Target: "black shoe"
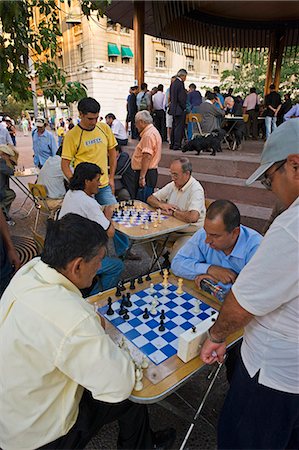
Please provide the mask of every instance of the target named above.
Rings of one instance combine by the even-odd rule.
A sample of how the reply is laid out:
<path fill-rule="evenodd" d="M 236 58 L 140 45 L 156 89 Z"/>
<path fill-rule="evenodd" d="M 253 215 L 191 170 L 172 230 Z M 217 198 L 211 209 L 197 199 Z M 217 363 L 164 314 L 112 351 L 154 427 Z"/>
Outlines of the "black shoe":
<path fill-rule="evenodd" d="M 169 149 L 173 149 L 173 145 L 170 144 L 169 147 Z"/>
<path fill-rule="evenodd" d="M 181 147 L 173 147 L 173 150 L 177 151 L 175 150 L 181 150 Z"/>
<path fill-rule="evenodd" d="M 161 450 L 171 449 L 175 441 L 176 437 L 176 430 L 173 428 L 169 428 L 155 432 L 153 432 L 153 435 L 154 449 Z"/>

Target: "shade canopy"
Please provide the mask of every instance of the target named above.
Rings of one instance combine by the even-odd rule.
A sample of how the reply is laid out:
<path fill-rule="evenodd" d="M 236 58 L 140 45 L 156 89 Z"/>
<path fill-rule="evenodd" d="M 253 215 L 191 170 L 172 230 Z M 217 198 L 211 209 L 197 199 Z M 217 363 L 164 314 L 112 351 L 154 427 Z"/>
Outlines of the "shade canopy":
<path fill-rule="evenodd" d="M 273 32 L 278 33 L 285 38 L 285 46 L 296 47 L 299 43 L 299 32 L 298 28 L 299 14 L 299 2 L 295 1 L 222 1 L 144 1 L 144 32 L 155 37 L 176 41 L 198 46 L 213 47 L 225 49 L 270 47 Z M 115 0 L 108 6 L 106 13 L 113 21 L 118 22 L 127 27 L 133 28 L 134 1 L 119 1 Z"/>
<path fill-rule="evenodd" d="M 128 46 L 121 46 L 121 54 L 122 58 L 133 58 L 133 56 L 134 56 L 132 51 L 130 47 Z"/>
<path fill-rule="evenodd" d="M 121 54 L 119 49 L 117 45 L 113 43 L 108 43 L 108 55 L 109 57 L 118 56 Z"/>

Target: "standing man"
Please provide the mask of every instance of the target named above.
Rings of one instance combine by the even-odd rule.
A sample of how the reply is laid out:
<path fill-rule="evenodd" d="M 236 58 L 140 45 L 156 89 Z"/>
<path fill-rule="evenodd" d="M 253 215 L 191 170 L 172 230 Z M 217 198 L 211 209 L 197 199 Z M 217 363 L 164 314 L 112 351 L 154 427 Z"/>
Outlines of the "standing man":
<path fill-rule="evenodd" d="M 72 176 L 72 172 L 70 168 L 70 164 L 73 159 L 75 168 L 80 162 L 90 162 L 95 164 L 101 168 L 103 174 L 100 180 L 99 190 L 95 197 L 99 204 L 104 205 L 109 205 L 117 202 L 114 195 L 114 178 L 116 167 L 116 153 L 115 149 L 117 142 L 109 125 L 103 123 L 98 121 L 100 109 L 100 104 L 93 98 L 87 97 L 80 100 L 78 104 L 78 109 L 81 123 L 77 125 L 67 133 L 63 141 L 62 160 L 62 170 L 65 176 L 70 180 Z"/>
<path fill-rule="evenodd" d="M 265 96 L 265 105 L 266 109 L 265 122 L 266 134 L 266 138 L 267 140 L 271 133 L 275 130 L 277 126 L 276 121 L 277 123 L 277 116 L 279 112 L 282 105 L 281 102 L 281 97 L 278 92 L 276 92 L 274 84 L 270 84 L 270 92 L 269 94 Z"/>
<path fill-rule="evenodd" d="M 218 449 L 299 449 L 299 388 L 298 379 L 299 367 L 298 344 L 299 303 L 298 278 L 299 256 L 298 249 L 299 207 L 299 120 L 292 120 L 276 128 L 266 142 L 261 158 L 261 165 L 247 181 L 248 185 L 258 180 L 282 201 L 287 210 L 278 216 L 270 227 L 254 257 L 242 271 L 224 302 L 217 320 L 210 330 L 201 352 L 201 357 L 204 362 L 210 364 L 216 361 L 222 362 L 226 351 L 225 341 L 232 333 L 245 327 L 240 359 L 234 373 L 232 382 L 226 398 L 220 418 L 218 433 Z"/>
<path fill-rule="evenodd" d="M 44 118 L 41 117 L 37 119 L 35 124 L 37 128 L 32 131 L 32 137 L 34 157 L 34 162 L 35 166 L 41 168 L 50 156 L 55 156 L 57 151 L 57 144 L 55 140 L 54 135 L 46 129 L 46 122 Z"/>
<path fill-rule="evenodd" d="M 136 126 L 140 134 L 141 139 L 134 151 L 131 162 L 132 168 L 135 172 L 136 192 L 136 199 L 146 202 L 148 197 L 152 194 L 157 183 L 158 173 L 157 168 L 161 159 L 162 145 L 162 140 L 159 132 L 154 126 L 152 117 L 148 111 L 141 111 L 136 114 Z"/>
<path fill-rule="evenodd" d="M 187 93 L 184 84 L 187 76 L 187 72 L 184 68 L 178 71 L 176 79 L 170 86 L 170 101 L 169 114 L 173 116 L 173 121 L 171 135 L 170 149 L 177 150 L 181 149 L 181 142 L 182 142 L 185 124 L 186 109 Z"/>
<path fill-rule="evenodd" d="M 128 115 L 128 124 L 130 121 L 131 125 L 131 138 L 135 140 L 136 139 L 138 139 L 138 132 L 136 128 L 135 121 L 135 116 L 137 112 L 137 104 L 136 99 L 138 91 L 138 86 L 134 86 L 130 88 L 130 94 L 127 101 Z"/>
<path fill-rule="evenodd" d="M 221 109 L 224 108 L 224 98 L 222 94 L 221 95 L 219 86 L 215 86 L 213 89 L 213 91 L 216 95 L 216 96 L 219 101 L 217 102 L 216 103 L 216 107 Z"/>
<path fill-rule="evenodd" d="M 258 121 L 259 107 L 260 103 L 258 95 L 256 93 L 256 87 L 251 87 L 250 90 L 250 94 L 246 96 L 243 105 L 243 114 L 248 114 L 247 129 L 247 140 L 251 135 L 254 140 L 258 140 Z"/>
<path fill-rule="evenodd" d="M 141 89 L 139 93 L 138 92 L 136 100 L 137 106 L 137 110 L 140 111 L 146 110 L 149 111 L 151 110 L 151 96 L 149 91 L 148 90 L 148 86 L 146 83 L 142 83 L 141 85 Z"/>
<path fill-rule="evenodd" d="M 197 90 L 196 89 L 196 85 L 192 82 L 189 86 L 189 91 L 187 95 L 187 112 L 190 113 L 198 113 L 199 111 L 199 107 L 202 102 L 202 97 L 201 93 Z M 191 140 L 192 138 L 193 131 L 194 127 L 194 123 L 189 121 L 188 124 L 188 140 Z"/>
<path fill-rule="evenodd" d="M 166 97 L 163 91 L 163 85 L 159 83 L 157 90 L 157 92 L 152 96 L 153 114 L 153 118 L 155 127 L 157 128 L 160 133 L 163 142 L 167 140 L 166 133 L 166 115 L 165 111 L 166 105 Z"/>
<path fill-rule="evenodd" d="M 11 137 L 9 132 L 6 127 L 5 125 L 5 127 L 1 125 L 0 126 L 0 145 L 4 144 L 5 145 L 9 144 L 10 145 L 14 145 Z M 2 125 L 2 122 L 1 123 Z"/>

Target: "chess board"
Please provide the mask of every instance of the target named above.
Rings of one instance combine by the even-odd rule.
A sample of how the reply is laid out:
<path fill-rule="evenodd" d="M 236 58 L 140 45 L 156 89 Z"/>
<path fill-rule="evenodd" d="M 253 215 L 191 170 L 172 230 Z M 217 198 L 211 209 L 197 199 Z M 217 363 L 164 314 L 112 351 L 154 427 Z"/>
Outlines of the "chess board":
<path fill-rule="evenodd" d="M 133 305 L 128 309 L 129 319 L 126 320 L 119 314 L 121 299 L 113 302 L 112 306 L 114 311 L 113 315 L 106 315 L 108 306 L 98 307 L 98 312 L 123 334 L 126 339 L 128 340 L 152 361 L 156 365 L 160 364 L 177 353 L 178 345 L 178 339 L 180 334 L 205 320 L 218 311 L 200 300 L 200 314 L 194 314 L 195 301 L 198 300 L 190 294 L 185 292 L 181 295 L 176 294 L 177 286 L 170 283 L 166 289 L 159 283 L 154 285 L 152 293 L 150 287 L 132 294 L 130 299 Z M 152 299 L 155 294 L 158 298 L 157 315 L 153 316 L 150 312 Z M 164 308 L 165 318 L 164 323 L 165 331 L 159 331 L 160 321 L 160 315 Z M 149 319 L 143 319 L 143 313 L 147 306 L 149 313 Z"/>
<path fill-rule="evenodd" d="M 147 222 L 150 223 L 154 223 L 158 221 L 159 215 L 157 211 L 152 211 L 146 208 L 127 207 L 123 210 L 115 210 L 112 216 L 113 221 L 122 225 L 128 228 L 137 226 L 142 225 Z M 160 214 L 160 220 L 162 221 L 169 218 L 167 216 Z"/>

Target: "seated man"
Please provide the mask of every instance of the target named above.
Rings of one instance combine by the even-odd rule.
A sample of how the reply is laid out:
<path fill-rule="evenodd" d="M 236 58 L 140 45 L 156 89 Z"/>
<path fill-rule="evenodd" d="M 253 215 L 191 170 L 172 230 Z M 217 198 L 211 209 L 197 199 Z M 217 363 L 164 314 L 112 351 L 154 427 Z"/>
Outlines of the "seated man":
<path fill-rule="evenodd" d="M 109 238 L 113 238 L 115 233 L 111 220 L 113 209 L 111 206 L 106 206 L 103 210 L 93 196 L 98 192 L 98 187 L 101 173 L 101 169 L 96 165 L 92 163 L 80 163 L 75 169 L 74 174 L 70 181 L 69 190 L 65 195 L 59 215 L 59 219 L 69 213 L 74 213 L 92 220 L 100 224 L 106 232 Z M 122 261 L 116 258 L 106 257 L 103 258 L 101 269 L 97 273 L 100 277 L 100 282 L 101 286 L 97 286 L 93 288 L 91 295 L 96 293 L 100 290 L 106 290 L 116 286 L 120 278 L 123 267 Z"/>
<path fill-rule="evenodd" d="M 121 149 L 120 144 L 115 148 L 117 157 L 117 165 L 115 175 L 115 194 L 118 201 L 126 201 L 135 198 L 135 174 L 131 166 L 131 160 L 129 154 Z"/>
<path fill-rule="evenodd" d="M 55 156 L 51 156 L 47 159 L 45 163 L 41 169 L 38 178 L 37 183 L 45 185 L 47 191 L 48 197 L 52 199 L 56 199 L 63 198 L 66 192 L 65 183 L 65 178 L 61 168 L 61 148 L 60 146 Z"/>
<path fill-rule="evenodd" d="M 167 265 L 168 256 L 171 262 L 177 252 L 190 238 L 197 230 L 203 226 L 206 212 L 205 203 L 204 191 L 201 185 L 196 179 L 192 177 L 192 165 L 188 158 L 180 157 L 173 160 L 170 166 L 170 173 L 173 181 L 169 183 L 149 197 L 147 201 L 152 207 L 161 209 L 163 214 L 172 216 L 178 219 L 190 224 L 187 228 L 179 232 L 173 232 L 167 242 L 167 247 L 171 255 L 164 254 L 166 260 L 165 265 Z"/>
<path fill-rule="evenodd" d="M 119 145 L 121 145 L 125 146 L 128 144 L 128 140 L 127 133 L 123 124 L 117 119 L 116 118 L 114 114 L 110 113 L 105 116 L 106 123 L 110 126 L 113 133 Z"/>
<path fill-rule="evenodd" d="M 34 449 L 38 448 L 57 449 L 83 449 L 104 424 L 118 420 L 120 427 L 117 447 L 124 449 L 152 449 L 174 441 L 175 430 L 160 432 L 161 442 L 157 441 L 157 433 L 153 434 L 150 428 L 146 406 L 131 403 L 128 399 L 134 386 L 135 378 L 134 365 L 126 353 L 116 346 L 104 330 L 103 325 L 92 306 L 82 299 L 80 290 L 89 287 L 105 255 L 107 236 L 102 227 L 95 222 L 74 214 L 70 214 L 57 221 L 49 220 L 44 249 L 41 258 L 34 258 L 18 271 L 6 290 L 0 302 L 0 341 L 6 344 L 0 346 L 1 381 L 0 386 L 0 447 L 4 449 Z"/>
<path fill-rule="evenodd" d="M 205 100 L 199 107 L 198 112 L 202 115 L 202 119 L 200 124 L 203 133 L 210 133 L 217 130 L 220 134 L 218 135 L 222 138 L 225 133 L 220 127 L 222 120 L 225 115 L 225 112 L 216 94 L 209 91 L 206 92 Z"/>
<path fill-rule="evenodd" d="M 14 174 L 14 163 L 11 159 L 16 156 L 12 146 L 2 144 L 0 147 L 0 206 L 5 216 L 6 220 L 10 223 L 15 224 L 11 220 L 9 214 L 10 207 L 16 196 L 15 192 L 10 188 L 9 183 L 9 177 Z"/>
<path fill-rule="evenodd" d="M 227 200 L 217 200 L 211 204 L 207 210 L 204 224 L 204 228 L 195 233 L 191 239 L 181 248 L 172 261 L 171 268 L 174 274 L 187 279 L 194 280 L 198 288 L 202 279 L 207 278 L 219 284 L 227 293 L 230 288 L 243 268 L 249 261 L 256 251 L 261 241 L 262 237 L 258 232 L 240 224 L 240 214 L 238 208 L 231 202 Z"/>

